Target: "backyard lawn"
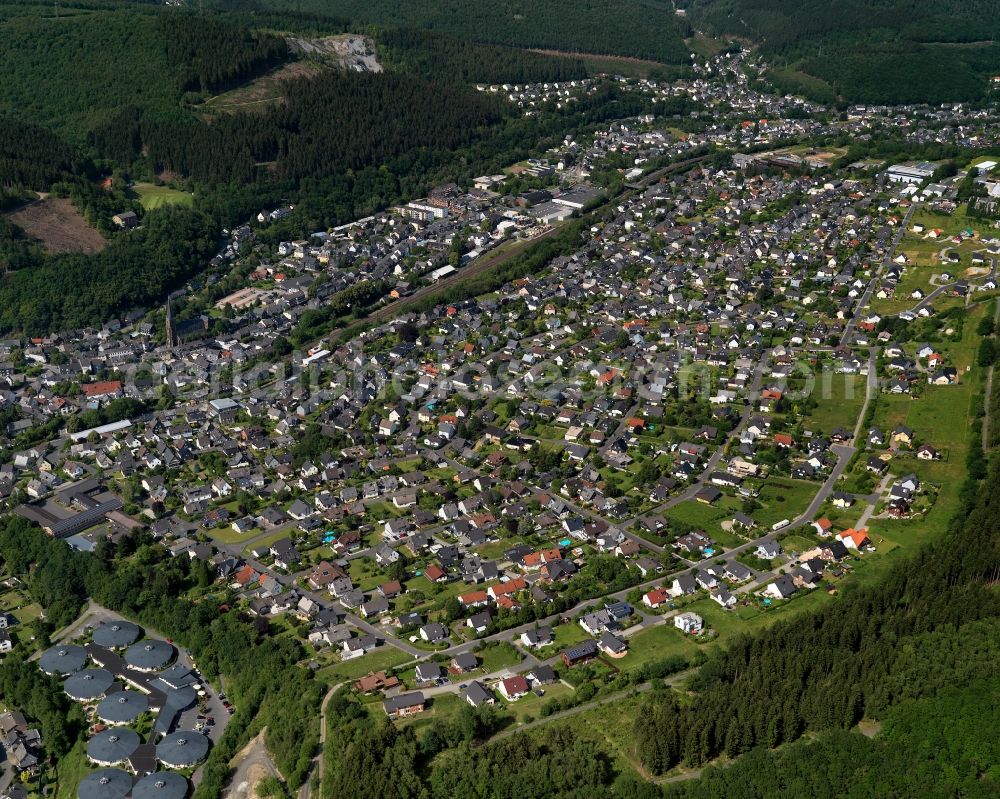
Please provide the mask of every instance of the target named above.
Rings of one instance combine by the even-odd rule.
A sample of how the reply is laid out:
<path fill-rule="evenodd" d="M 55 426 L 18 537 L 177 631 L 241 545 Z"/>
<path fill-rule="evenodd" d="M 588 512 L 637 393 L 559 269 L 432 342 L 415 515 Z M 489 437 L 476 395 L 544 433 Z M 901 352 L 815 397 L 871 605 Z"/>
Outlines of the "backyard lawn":
<path fill-rule="evenodd" d="M 487 645 L 474 653 L 480 658 L 480 667 L 484 673 L 492 673 L 508 667 L 513 667 L 520 663 L 522 659 L 516 648 L 507 642 L 496 642 Z"/>
<path fill-rule="evenodd" d="M 387 644 L 372 652 L 350 660 L 337 662 L 318 671 L 317 676 L 324 681 L 332 685 L 347 680 L 355 680 L 371 672 L 389 669 L 411 661 L 411 657 L 405 653 Z"/>

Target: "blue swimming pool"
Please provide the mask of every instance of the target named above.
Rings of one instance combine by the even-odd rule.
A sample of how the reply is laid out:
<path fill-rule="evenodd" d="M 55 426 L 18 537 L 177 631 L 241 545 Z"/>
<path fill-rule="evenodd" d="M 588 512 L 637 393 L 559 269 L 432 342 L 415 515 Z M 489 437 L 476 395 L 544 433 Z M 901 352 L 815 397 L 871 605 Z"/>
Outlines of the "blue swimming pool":
<path fill-rule="evenodd" d="M 566 547 L 570 546 L 572 542 L 571 539 L 565 538 L 558 542 L 561 547 Z"/>

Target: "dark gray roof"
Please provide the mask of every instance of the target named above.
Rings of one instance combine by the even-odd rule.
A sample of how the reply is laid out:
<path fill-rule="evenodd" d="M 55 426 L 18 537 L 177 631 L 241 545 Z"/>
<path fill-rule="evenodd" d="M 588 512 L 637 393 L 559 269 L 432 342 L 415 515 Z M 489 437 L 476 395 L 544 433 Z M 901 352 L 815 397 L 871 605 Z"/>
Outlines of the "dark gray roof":
<path fill-rule="evenodd" d="M 78 701 L 87 701 L 103 696 L 114 683 L 114 675 L 108 670 L 101 668 L 91 668 L 74 673 L 67 678 L 64 685 L 65 692 L 72 698 Z"/>
<path fill-rule="evenodd" d="M 164 734 L 168 733 L 173 727 L 175 722 L 183 711 L 194 704 L 197 698 L 194 688 L 186 687 L 180 689 L 167 691 L 164 695 L 164 701 L 154 724 L 154 732 Z"/>
<path fill-rule="evenodd" d="M 121 620 L 110 623 L 103 623 L 94 630 L 92 638 L 94 643 L 108 648 L 117 649 L 127 647 L 139 639 L 142 631 L 138 626 L 128 621 Z"/>
<path fill-rule="evenodd" d="M 42 670 L 48 674 L 58 674 L 67 675 L 83 669 L 87 661 L 87 655 L 83 647 L 75 645 L 58 645 L 48 650 L 40 657 L 39 664 Z"/>
<path fill-rule="evenodd" d="M 77 791 L 78 799 L 124 799 L 129 793 L 132 788 L 132 777 L 126 772 L 120 769 L 106 768 L 94 771 L 86 775 L 79 785 Z"/>
<path fill-rule="evenodd" d="M 197 675 L 189 668 L 178 662 L 174 664 L 158 675 L 158 678 L 172 688 L 180 688 L 193 685 L 198 682 Z"/>
<path fill-rule="evenodd" d="M 178 731 L 164 737 L 157 745 L 156 750 L 157 759 L 168 767 L 183 768 L 194 765 L 204 759 L 208 753 L 209 742 L 208 738 L 200 733 L 191 731 Z"/>
<path fill-rule="evenodd" d="M 96 734 L 87 744 L 87 754 L 90 759 L 100 764 L 118 764 L 128 759 L 140 744 L 140 739 L 137 733 L 126 727 L 112 727 Z"/>
<path fill-rule="evenodd" d="M 139 780 L 132 789 L 132 799 L 184 799 L 188 789 L 188 781 L 180 775 L 172 772 L 155 772 Z"/>
<path fill-rule="evenodd" d="M 127 724 L 149 709 L 149 704 L 146 696 L 135 691 L 121 691 L 109 695 L 98 704 L 96 711 L 98 717 L 106 722 L 116 724 Z"/>
<path fill-rule="evenodd" d="M 164 669 L 174 656 L 174 649 L 172 645 L 164 641 L 155 639 L 147 639 L 133 644 L 125 651 L 124 658 L 128 665 L 142 671 L 150 671 Z"/>

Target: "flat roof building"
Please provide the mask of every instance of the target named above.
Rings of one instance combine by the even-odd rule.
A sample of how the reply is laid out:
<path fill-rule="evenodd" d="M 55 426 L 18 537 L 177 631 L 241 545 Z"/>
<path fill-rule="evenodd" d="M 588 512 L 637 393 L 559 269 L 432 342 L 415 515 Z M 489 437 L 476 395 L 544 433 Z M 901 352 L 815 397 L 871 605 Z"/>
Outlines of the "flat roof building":
<path fill-rule="evenodd" d="M 930 178 L 934 174 L 936 167 L 933 163 L 925 162 L 910 162 L 893 165 L 889 167 L 886 174 L 889 180 L 894 183 L 902 183 L 919 184 Z"/>

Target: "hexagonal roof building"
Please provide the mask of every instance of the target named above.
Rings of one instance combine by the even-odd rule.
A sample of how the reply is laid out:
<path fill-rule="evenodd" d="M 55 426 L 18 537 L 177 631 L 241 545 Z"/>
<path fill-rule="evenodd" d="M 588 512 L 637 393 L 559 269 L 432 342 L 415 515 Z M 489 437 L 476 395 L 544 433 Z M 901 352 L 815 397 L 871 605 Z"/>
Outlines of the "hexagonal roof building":
<path fill-rule="evenodd" d="M 67 695 L 74 700 L 83 702 L 97 699 L 103 696 L 114 683 L 114 675 L 109 671 L 102 668 L 91 668 L 79 671 L 70 675 L 65 681 L 64 688 Z"/>
<path fill-rule="evenodd" d="M 198 732 L 180 730 L 166 736 L 157 744 L 156 751 L 157 759 L 166 766 L 170 768 L 187 768 L 200 762 L 206 757 L 209 746 L 209 738 Z"/>
<path fill-rule="evenodd" d="M 130 645 L 124 654 L 124 659 L 129 666 L 137 670 L 147 672 L 158 671 L 164 669 L 174 656 L 174 647 L 163 640 L 147 639 Z"/>
<path fill-rule="evenodd" d="M 132 799 L 184 799 L 188 790 L 188 781 L 181 775 L 171 772 L 155 772 L 144 777 L 135 784 L 132 790 Z"/>
<path fill-rule="evenodd" d="M 141 742 L 139 735 L 131 729 L 123 727 L 112 727 L 98 733 L 87 743 L 87 754 L 89 759 L 98 765 L 107 766 L 117 765 L 127 760 L 139 746 Z"/>
<path fill-rule="evenodd" d="M 95 629 L 92 636 L 94 644 L 111 649 L 122 649 L 132 644 L 140 638 L 142 631 L 135 623 L 122 620 L 102 624 Z"/>
<path fill-rule="evenodd" d="M 97 717 L 108 724 L 128 724 L 148 710 L 149 706 L 146 696 L 135 691 L 119 691 L 108 696 L 99 703 L 96 710 Z"/>
<path fill-rule="evenodd" d="M 40 668 L 46 673 L 52 675 L 68 675 L 83 669 L 87 662 L 87 654 L 83 647 L 75 645 L 58 645 L 47 650 L 41 657 L 39 661 Z"/>
<path fill-rule="evenodd" d="M 77 793 L 78 799 L 125 799 L 132 788 L 132 776 L 123 770 L 112 768 L 107 768 L 94 771 L 86 775 L 78 786 Z"/>

